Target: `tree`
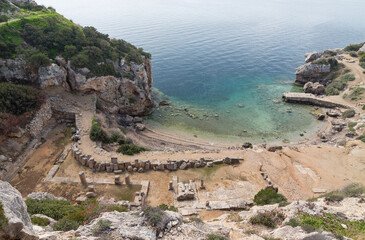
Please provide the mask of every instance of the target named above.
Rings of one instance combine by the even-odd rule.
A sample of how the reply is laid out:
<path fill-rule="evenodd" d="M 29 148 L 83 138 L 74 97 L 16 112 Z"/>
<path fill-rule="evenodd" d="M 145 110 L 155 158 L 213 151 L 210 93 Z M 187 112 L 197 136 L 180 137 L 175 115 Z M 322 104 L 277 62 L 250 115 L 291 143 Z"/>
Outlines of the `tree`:
<path fill-rule="evenodd" d="M 29 57 L 28 62 L 31 66 L 31 67 L 36 68 L 43 67 L 41 66 L 46 66 L 50 65 L 51 62 L 49 58 L 43 53 L 36 53 Z"/>
<path fill-rule="evenodd" d="M 63 56 L 67 59 L 69 59 L 76 55 L 77 51 L 77 48 L 75 46 L 71 45 L 67 45 L 64 47 L 64 51 Z"/>

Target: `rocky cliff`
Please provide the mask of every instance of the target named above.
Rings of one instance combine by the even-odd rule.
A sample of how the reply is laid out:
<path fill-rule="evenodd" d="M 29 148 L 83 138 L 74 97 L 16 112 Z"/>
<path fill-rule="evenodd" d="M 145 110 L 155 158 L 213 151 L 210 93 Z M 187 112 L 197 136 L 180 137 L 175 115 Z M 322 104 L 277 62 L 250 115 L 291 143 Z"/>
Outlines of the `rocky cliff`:
<path fill-rule="evenodd" d="M 9 1 L 1 0 L 3 4 L 7 4 L 10 8 L 13 1 L 21 11 L 16 14 L 2 13 L 9 16 L 11 21 L 6 24 L 0 24 L 0 82 L 4 81 L 32 85 L 42 90 L 52 87 L 61 87 L 68 91 L 87 93 L 96 93 L 98 107 L 109 113 L 126 113 L 134 116 L 147 114 L 152 110 L 153 104 L 151 93 L 151 88 L 153 81 L 152 74 L 151 55 L 125 41 L 111 38 L 107 35 L 99 32 L 94 27 L 80 27 L 56 12 L 53 8 L 47 8 L 36 5 L 32 0 L 17 0 Z"/>
<path fill-rule="evenodd" d="M 144 59 L 142 64 L 132 63 L 130 67 L 122 60 L 119 64 L 115 63 L 120 74 L 129 73 L 130 78 L 110 76 L 87 77 L 90 72 L 89 68 L 73 68 L 70 61 L 66 62 L 65 58 L 59 57 L 56 58 L 56 62 L 49 65 L 40 67 L 37 71 L 32 70 L 27 61 L 20 57 L 16 59 L 0 59 L 0 80 L 33 85 L 41 89 L 57 86 L 62 87 L 68 91 L 77 91 L 85 93 L 96 92 L 98 97 L 98 106 L 102 109 L 110 113 L 126 113 L 130 115 L 141 115 L 149 113 L 153 107 L 153 103 L 151 95 L 151 88 L 153 81 L 152 76 L 151 63 L 151 59 Z"/>

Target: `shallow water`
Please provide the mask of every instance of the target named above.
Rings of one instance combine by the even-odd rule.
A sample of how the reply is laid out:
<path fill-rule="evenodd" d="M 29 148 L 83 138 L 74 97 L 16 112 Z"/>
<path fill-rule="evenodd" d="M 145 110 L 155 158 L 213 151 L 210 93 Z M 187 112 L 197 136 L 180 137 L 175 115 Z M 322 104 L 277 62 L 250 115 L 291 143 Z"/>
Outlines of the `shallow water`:
<path fill-rule="evenodd" d="M 365 42 L 365 16 L 363 12 L 365 1 L 361 0 L 224 0 L 136 0 L 72 1 L 38 0 L 39 3 L 55 7 L 60 13 L 82 25 L 91 25 L 112 37 L 123 38 L 153 54 L 153 63 L 154 86 L 173 101 L 173 106 L 157 109 L 150 119 L 166 127 L 190 132 L 198 135 L 211 134 L 221 137 L 249 138 L 258 141 L 265 139 L 292 139 L 305 129 L 316 130 L 317 124 L 308 107 L 295 106 L 282 103 L 274 103 L 273 100 L 280 99 L 283 92 L 292 90 L 295 68 L 304 63 L 304 53 L 345 46 L 350 43 Z M 195 119 L 180 110 L 186 107 Z"/>

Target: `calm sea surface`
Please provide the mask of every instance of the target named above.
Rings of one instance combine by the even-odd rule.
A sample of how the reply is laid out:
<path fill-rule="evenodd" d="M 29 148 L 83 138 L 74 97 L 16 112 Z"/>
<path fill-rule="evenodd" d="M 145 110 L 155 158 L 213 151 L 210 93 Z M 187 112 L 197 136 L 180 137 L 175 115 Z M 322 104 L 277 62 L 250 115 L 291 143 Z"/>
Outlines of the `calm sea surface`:
<path fill-rule="evenodd" d="M 152 53 L 154 85 L 163 97 L 173 102 L 172 107 L 164 107 L 156 110 L 150 118 L 150 123 L 174 130 L 179 130 L 200 136 L 212 136 L 240 140 L 262 141 L 267 140 L 297 139 L 300 131 L 313 131 L 319 127 L 314 117 L 309 114 L 311 108 L 273 102 L 281 97 L 283 92 L 293 90 L 295 68 L 304 63 L 304 53 L 346 46 L 347 44 L 365 41 L 365 0 L 178 0 L 105 0 L 101 1 L 85 0 L 37 0 L 38 3 L 53 7 L 63 15 L 84 26 L 94 26 L 100 31 L 116 38 L 122 38 Z"/>

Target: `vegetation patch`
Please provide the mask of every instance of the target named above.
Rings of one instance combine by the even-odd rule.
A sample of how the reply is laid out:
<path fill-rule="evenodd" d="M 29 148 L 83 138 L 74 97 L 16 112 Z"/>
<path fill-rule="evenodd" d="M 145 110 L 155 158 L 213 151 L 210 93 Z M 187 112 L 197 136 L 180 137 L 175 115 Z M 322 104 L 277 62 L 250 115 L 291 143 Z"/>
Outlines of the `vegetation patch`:
<path fill-rule="evenodd" d="M 361 99 L 361 95 L 365 92 L 365 88 L 357 86 L 356 86 L 348 96 L 351 100 L 356 100 Z"/>
<path fill-rule="evenodd" d="M 103 205 L 99 203 L 96 199 L 90 199 L 80 205 L 72 205 L 69 201 L 55 200 L 37 200 L 28 198 L 25 202 L 28 208 L 28 212 L 32 214 L 43 214 L 54 219 L 59 221 L 53 225 L 53 229 L 57 231 L 65 231 L 74 230 L 78 228 L 79 226 L 89 222 L 98 217 L 101 213 L 106 212 L 118 211 L 119 212 L 125 212 L 129 210 L 125 207 L 117 205 Z"/>
<path fill-rule="evenodd" d="M 363 135 L 361 135 L 356 139 L 363 141 L 361 142 L 365 142 L 365 134 L 361 134 Z"/>
<path fill-rule="evenodd" d="M 95 117 L 92 120 L 92 124 L 90 132 L 90 139 L 93 141 L 100 141 L 104 143 L 109 143 L 109 139 L 107 135 L 101 127 L 101 125 L 97 120 Z"/>
<path fill-rule="evenodd" d="M 260 205 L 265 205 L 279 203 L 285 202 L 288 200 L 283 195 L 276 192 L 275 190 L 271 189 L 262 189 L 254 196 L 254 200 L 255 204 Z"/>
<path fill-rule="evenodd" d="M 48 226 L 50 224 L 50 220 L 49 219 L 35 216 L 32 216 L 31 219 L 31 221 L 33 225 L 44 226 Z"/>
<path fill-rule="evenodd" d="M 204 222 L 199 218 L 197 217 L 190 217 L 189 220 L 193 222 L 200 223 Z"/>
<path fill-rule="evenodd" d="M 357 52 L 363 45 L 364 44 L 351 44 L 347 46 L 344 48 L 344 51 L 350 52 L 353 51 Z"/>
<path fill-rule="evenodd" d="M 302 213 L 299 217 L 298 221 L 300 226 L 305 226 L 309 229 L 311 228 L 316 231 L 326 231 L 331 233 L 336 236 L 341 237 L 345 236 L 350 238 L 357 239 L 365 236 L 365 220 L 359 221 L 350 221 L 328 213 L 324 213 L 323 215 L 311 215 L 306 213 Z"/>
<path fill-rule="evenodd" d="M 117 150 L 118 153 L 121 153 L 125 155 L 132 155 L 137 154 L 144 151 L 148 151 L 148 149 L 132 144 L 121 144 Z"/>
<path fill-rule="evenodd" d="M 281 213 L 276 211 L 272 211 L 270 212 L 260 213 L 250 218 L 250 223 L 256 225 L 256 224 L 263 225 L 270 228 L 274 228 L 284 220 L 285 218 L 284 214 Z"/>
<path fill-rule="evenodd" d="M 341 189 L 333 191 L 330 192 L 322 195 L 317 198 L 310 199 L 310 201 L 315 201 L 319 198 L 324 198 L 329 201 L 339 201 L 345 198 L 350 197 L 356 197 L 360 196 L 365 193 L 365 187 L 361 184 L 357 183 L 353 183 L 346 186 Z M 365 139 L 365 134 L 363 136 Z"/>
<path fill-rule="evenodd" d="M 207 239 L 208 240 L 226 240 L 228 239 L 224 237 L 219 235 L 212 234 L 208 234 Z"/>
<path fill-rule="evenodd" d="M 8 221 L 8 220 L 6 216 L 5 215 L 5 214 L 2 203 L 1 202 L 0 200 L 0 228 L 9 222 Z"/>
<path fill-rule="evenodd" d="M 349 121 L 348 126 L 350 132 L 355 132 L 355 131 L 354 127 L 357 125 L 357 122 L 350 122 Z"/>
<path fill-rule="evenodd" d="M 163 216 L 164 218 L 164 213 L 162 209 L 154 207 L 148 207 L 148 208 L 144 210 L 145 215 L 147 219 L 147 220 L 151 226 L 157 227 L 161 225 L 162 224 Z"/>
<path fill-rule="evenodd" d="M 178 208 L 173 206 L 169 206 L 166 204 L 161 204 L 157 207 L 164 211 L 168 210 L 169 211 L 178 212 Z"/>
<path fill-rule="evenodd" d="M 344 74 L 346 75 L 342 75 L 340 78 L 336 79 L 327 86 L 326 90 L 326 94 L 329 95 L 339 95 L 341 91 L 342 91 L 346 88 L 348 80 L 349 81 L 353 81 L 355 80 L 355 76 L 352 74 Z"/>
<path fill-rule="evenodd" d="M 99 234 L 100 234 L 109 230 L 110 230 L 111 225 L 111 221 L 107 220 L 104 220 L 102 219 L 98 221 L 96 225 L 93 229 L 92 231 L 94 235 Z"/>
<path fill-rule="evenodd" d="M 356 113 L 354 109 L 349 109 L 345 111 L 342 113 L 342 118 L 350 118 L 354 117 Z"/>

